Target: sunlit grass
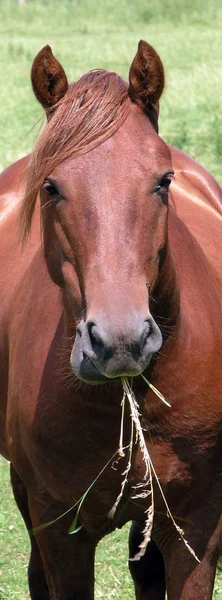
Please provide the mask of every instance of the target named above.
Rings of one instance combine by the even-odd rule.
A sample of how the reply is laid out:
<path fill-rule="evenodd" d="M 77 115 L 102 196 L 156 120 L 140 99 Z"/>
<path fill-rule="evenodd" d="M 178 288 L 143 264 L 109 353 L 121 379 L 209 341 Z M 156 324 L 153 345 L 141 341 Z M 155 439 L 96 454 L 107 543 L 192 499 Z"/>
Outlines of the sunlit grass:
<path fill-rule="evenodd" d="M 32 60 L 41 47 L 47 43 L 51 44 L 54 52 L 65 68 L 71 81 L 92 68 L 100 67 L 115 70 L 127 80 L 130 63 L 136 51 L 138 41 L 141 37 L 153 44 L 160 54 L 166 69 L 166 88 L 161 104 L 160 131 L 166 141 L 183 149 L 201 162 L 221 180 L 221 130 L 220 107 L 222 91 L 221 70 L 221 4 L 215 0 L 209 4 L 204 0 L 198 0 L 194 3 L 177 0 L 155 0 L 148 6 L 146 0 L 140 0 L 136 3 L 126 0 L 122 2 L 78 0 L 75 4 L 70 0 L 37 3 L 32 0 L 26 0 L 24 7 L 18 7 L 17 0 L 0 1 L 0 63 L 1 67 L 0 110 L 0 166 L 4 166 L 32 149 L 38 130 L 30 131 L 41 114 L 41 108 L 33 98 L 29 78 Z"/>

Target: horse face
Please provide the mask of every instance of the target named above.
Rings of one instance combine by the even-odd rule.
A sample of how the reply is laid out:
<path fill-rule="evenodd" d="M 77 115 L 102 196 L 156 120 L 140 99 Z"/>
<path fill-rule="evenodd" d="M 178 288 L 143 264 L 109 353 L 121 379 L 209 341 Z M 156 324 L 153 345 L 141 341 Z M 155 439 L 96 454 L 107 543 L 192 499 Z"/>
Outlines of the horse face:
<path fill-rule="evenodd" d="M 66 295 L 76 324 L 76 335 L 71 354 L 71 366 L 76 375 L 87 382 L 96 383 L 122 376 L 140 374 L 148 365 L 153 355 L 162 345 L 161 333 L 149 309 L 149 296 L 158 281 L 160 256 L 167 243 L 167 194 L 172 172 L 169 149 L 157 134 L 151 122 L 156 126 L 158 110 L 158 100 L 163 88 L 163 71 L 160 59 L 148 44 L 141 42 L 130 70 L 130 81 L 128 101 L 130 108 L 123 124 L 111 135 L 91 149 L 60 161 L 45 179 L 42 187 L 43 219 L 45 254 L 50 274 L 56 282 L 65 287 Z M 41 56 L 36 57 L 32 71 L 33 90 L 44 106 L 49 106 L 48 116 L 50 120 L 56 102 L 67 88 L 67 83 L 57 63 L 49 64 L 51 60 L 48 46 L 43 57 L 43 76 L 40 72 Z M 91 94 L 90 90 L 83 96 L 86 104 Z M 51 73 L 55 73 L 55 92 L 53 80 Z M 50 72 L 49 82 L 46 76 L 47 68 Z"/>
<path fill-rule="evenodd" d="M 110 138 L 89 153 L 67 160 L 53 171 L 43 184 L 48 196 L 55 199 L 54 216 L 54 225 L 64 281 L 77 325 L 76 337 L 71 356 L 71 365 L 77 376 L 87 381 L 97 381 L 122 375 L 138 375 L 148 365 L 153 354 L 162 346 L 162 335 L 149 310 L 149 293 L 156 284 L 161 250 L 166 246 L 167 226 L 167 195 L 172 169 L 169 150 L 154 130 L 147 118 L 136 105 L 132 105 L 130 114 L 122 127 Z"/>

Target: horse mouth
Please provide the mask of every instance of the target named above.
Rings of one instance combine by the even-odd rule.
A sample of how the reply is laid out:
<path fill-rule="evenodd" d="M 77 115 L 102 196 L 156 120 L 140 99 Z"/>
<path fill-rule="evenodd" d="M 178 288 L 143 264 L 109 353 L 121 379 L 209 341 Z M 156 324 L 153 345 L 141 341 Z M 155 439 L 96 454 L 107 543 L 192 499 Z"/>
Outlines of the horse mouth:
<path fill-rule="evenodd" d="M 79 363 L 75 361 L 75 353 L 72 352 L 70 362 L 72 370 L 79 379 L 88 384 L 93 385 L 113 383 L 120 381 L 121 377 L 135 377 L 141 374 L 141 373 L 147 365 L 147 360 L 145 365 L 141 369 L 141 365 L 140 367 L 132 361 L 132 363 L 126 367 L 124 364 L 120 365 L 120 364 L 110 370 L 107 369 L 105 374 L 102 369 L 100 371 L 100 365 L 97 367 L 93 360 L 88 357 L 84 355 L 82 360 Z"/>
<path fill-rule="evenodd" d="M 102 373 L 97 368 L 91 360 L 91 359 L 86 356 L 85 355 L 80 364 L 78 369 L 73 369 L 72 360 L 71 365 L 74 372 L 77 376 L 80 379 L 86 383 L 93 385 L 103 384 L 107 383 L 111 383 L 113 381 L 118 381 L 120 378 L 120 376 L 109 377 Z"/>

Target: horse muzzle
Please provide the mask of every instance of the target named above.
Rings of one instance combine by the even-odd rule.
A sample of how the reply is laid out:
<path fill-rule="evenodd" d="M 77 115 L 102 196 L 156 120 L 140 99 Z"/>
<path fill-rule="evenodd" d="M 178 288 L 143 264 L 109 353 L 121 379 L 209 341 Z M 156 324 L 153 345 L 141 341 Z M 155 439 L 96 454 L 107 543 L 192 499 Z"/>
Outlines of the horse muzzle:
<path fill-rule="evenodd" d="M 152 357 L 160 348 L 163 342 L 161 333 L 159 328 L 151 315 L 145 319 L 137 320 L 136 326 L 119 330 L 115 325 L 111 326 L 103 325 L 101 321 L 91 318 L 86 321 L 79 324 L 76 331 L 76 337 L 71 354 L 70 362 L 72 369 L 77 376 L 84 381 L 90 384 L 104 383 L 110 380 L 126 376 L 138 376 L 148 366 Z"/>

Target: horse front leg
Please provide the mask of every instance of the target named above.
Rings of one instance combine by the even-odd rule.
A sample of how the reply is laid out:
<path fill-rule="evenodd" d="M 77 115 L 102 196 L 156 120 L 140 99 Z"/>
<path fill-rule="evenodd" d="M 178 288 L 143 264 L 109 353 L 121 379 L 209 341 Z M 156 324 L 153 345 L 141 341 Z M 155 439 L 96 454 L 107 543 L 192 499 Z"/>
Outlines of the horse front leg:
<path fill-rule="evenodd" d="M 201 562 L 198 563 L 188 550 L 181 539 L 175 539 L 170 552 L 163 552 L 165 562 L 166 578 L 167 596 L 168 600 L 212 600 L 217 562 L 220 554 L 220 529 L 222 523 L 218 523 L 214 531 L 209 535 L 207 540 L 200 536 L 200 527 L 198 526 L 195 536 L 195 526 L 193 536 L 186 536 L 189 541 L 193 549 L 196 545 L 196 551 Z M 207 531 L 206 521 L 199 521 L 202 522 L 202 529 Z"/>
<path fill-rule="evenodd" d="M 89 533 L 83 527 L 77 534 L 69 535 L 68 531 L 74 516 L 72 512 L 60 520 L 36 534 L 36 540 L 40 551 L 50 595 L 50 600 L 94 600 L 94 565 L 95 551 L 99 538 Z M 47 523 L 62 514 L 65 510 L 64 506 L 52 499 L 47 493 L 42 493 L 38 496 L 29 494 L 29 506 L 30 514 L 33 526 L 37 527 L 43 523 Z"/>
<path fill-rule="evenodd" d="M 166 577 L 167 593 L 168 600 L 212 600 L 215 576 L 218 557 L 217 547 L 207 549 L 204 556 L 201 561 L 201 563 L 194 566 L 192 558 L 188 560 L 184 553 L 179 548 L 177 544 L 171 555 L 170 568 L 166 569 L 167 573 Z"/>
<path fill-rule="evenodd" d="M 50 597 L 44 569 L 39 549 L 35 537 L 29 534 L 32 528 L 32 523 L 29 511 L 27 491 L 22 481 L 11 463 L 10 470 L 12 488 L 15 500 L 24 521 L 30 537 L 31 549 L 28 571 L 28 575 L 30 594 L 31 600 L 50 600 Z"/>

